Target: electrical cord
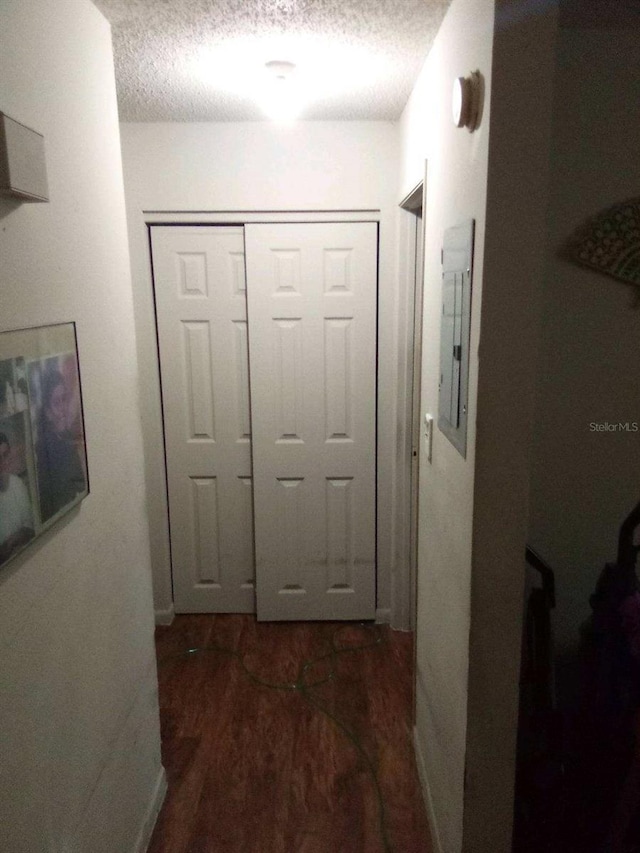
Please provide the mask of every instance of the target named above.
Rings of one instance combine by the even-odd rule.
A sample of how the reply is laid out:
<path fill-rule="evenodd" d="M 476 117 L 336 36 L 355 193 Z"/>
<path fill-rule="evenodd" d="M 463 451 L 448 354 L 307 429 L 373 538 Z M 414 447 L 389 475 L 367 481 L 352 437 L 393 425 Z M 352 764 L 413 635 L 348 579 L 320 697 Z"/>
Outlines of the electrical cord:
<path fill-rule="evenodd" d="M 256 686 L 298 694 L 310 705 L 327 718 L 344 736 L 362 759 L 370 776 L 374 789 L 377 804 L 380 836 L 385 853 L 392 853 L 386 822 L 384 801 L 375 765 L 357 736 L 346 724 L 321 703 L 312 691 L 335 679 L 338 659 L 340 655 L 353 653 L 376 647 L 387 641 L 378 627 L 361 623 L 357 626 L 374 636 L 373 641 L 356 645 L 338 645 L 336 640 L 339 634 L 351 626 L 341 626 L 335 629 L 330 638 L 330 648 L 328 652 L 302 662 L 295 682 L 271 682 L 259 677 L 246 666 L 244 654 L 216 643 L 190 648 L 185 651 L 167 655 L 157 662 L 160 668 L 171 659 L 210 652 L 227 655 L 237 661 L 247 678 Z M 308 680 L 308 672 L 323 661 L 331 661 L 327 675 L 310 682 Z"/>

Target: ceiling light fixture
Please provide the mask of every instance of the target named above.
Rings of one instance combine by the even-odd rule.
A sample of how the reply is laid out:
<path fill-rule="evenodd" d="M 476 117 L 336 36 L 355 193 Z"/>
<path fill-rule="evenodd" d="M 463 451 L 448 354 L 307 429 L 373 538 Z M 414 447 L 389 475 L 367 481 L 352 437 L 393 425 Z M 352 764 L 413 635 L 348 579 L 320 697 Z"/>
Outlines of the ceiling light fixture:
<path fill-rule="evenodd" d="M 231 95 L 230 103 L 240 99 L 257 107 L 255 118 L 265 111 L 272 112 L 273 101 L 282 102 L 284 92 L 291 92 L 289 100 L 296 103 L 286 109 L 290 121 L 296 111 L 304 112 L 304 118 L 318 118 L 317 112 L 332 104 L 339 109 L 343 99 L 351 99 L 360 94 L 365 102 L 378 85 L 384 87 L 384 80 L 395 72 L 389 60 L 355 45 L 305 33 L 284 32 L 234 39 L 204 47 L 194 54 L 190 70 L 205 87 L 204 94 L 222 98 Z"/>
<path fill-rule="evenodd" d="M 261 105 L 267 115 L 275 121 L 284 122 L 293 121 L 298 115 L 302 106 L 301 94 L 295 80 L 296 65 L 292 62 L 280 60 L 272 60 L 265 64 L 268 76 L 261 98 Z"/>

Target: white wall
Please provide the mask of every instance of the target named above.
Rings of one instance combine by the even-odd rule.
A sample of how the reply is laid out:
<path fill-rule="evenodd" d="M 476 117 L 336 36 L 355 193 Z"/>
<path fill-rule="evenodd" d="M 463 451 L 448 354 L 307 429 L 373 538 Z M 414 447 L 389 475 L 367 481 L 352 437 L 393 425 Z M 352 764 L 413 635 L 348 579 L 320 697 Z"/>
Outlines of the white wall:
<path fill-rule="evenodd" d="M 436 428 L 430 465 L 421 450 L 417 656 L 417 753 L 438 849 L 448 853 L 510 850 L 517 710 L 524 544 L 526 540 L 529 454 L 545 222 L 553 42 L 556 24 L 554 3 L 534 14 L 493 0 L 453 0 L 402 119 L 401 196 L 418 180 L 428 159 L 425 266 L 422 409 L 437 418 L 441 274 L 440 251 L 444 229 L 473 217 L 476 221 L 470 355 L 468 449 L 464 460 Z M 454 78 L 478 69 L 485 78 L 485 101 L 481 127 L 473 134 L 455 128 L 451 118 L 451 91 Z"/>
<path fill-rule="evenodd" d="M 483 257 L 488 149 L 488 102 L 481 126 L 474 134 L 453 127 L 450 102 L 453 79 L 479 68 L 490 86 L 493 7 L 491 0 L 453 0 L 402 118 L 402 153 L 399 197 L 405 195 L 422 177 L 428 160 L 425 220 L 426 224 L 421 415 L 429 411 L 437 419 L 441 301 L 440 253 L 444 228 L 472 218 L 476 220 L 476 248 L 474 264 L 467 456 L 464 460 L 439 430 L 433 432 L 433 464 L 427 462 L 422 441 L 420 458 L 416 723 L 417 745 L 430 800 L 430 818 L 441 850 L 449 853 L 461 849 L 466 728 L 471 556 L 475 451 L 475 415 L 478 362 L 479 310 L 483 277 Z"/>
<path fill-rule="evenodd" d="M 144 211 L 176 211 L 174 221 L 181 221 L 180 212 L 230 211 L 230 221 L 242 221 L 237 211 L 321 211 L 350 210 L 381 211 L 379 306 L 380 327 L 379 392 L 378 611 L 388 617 L 391 606 L 391 576 L 394 550 L 392 525 L 395 446 L 395 390 L 397 382 L 397 295 L 395 282 L 397 126 L 386 122 L 301 122 L 289 128 L 266 122 L 205 124 L 122 124 L 121 132 L 142 383 L 145 390 L 142 401 L 153 554 L 155 607 L 159 617 L 170 614 L 172 606 L 161 419 L 152 292 Z"/>
<path fill-rule="evenodd" d="M 622 30 L 562 30 L 556 88 L 558 94 L 555 118 L 551 221 L 545 292 L 545 317 L 531 499 L 531 541 L 557 573 L 557 607 L 553 617 L 558 654 L 576 652 L 581 624 L 590 614 L 589 599 L 605 562 L 616 560 L 618 527 L 640 497 L 638 474 L 640 467 L 640 433 L 591 432 L 590 423 L 640 422 L 640 387 L 636 369 L 640 361 L 639 312 L 632 306 L 638 290 L 566 261 L 558 255 L 568 238 L 583 222 L 610 205 L 640 195 L 640 172 L 637 153 L 640 140 L 640 121 L 636 110 L 629 106 L 640 101 L 640 41 L 637 28 Z"/>
<path fill-rule="evenodd" d="M 86 501 L 0 572 L 0 848 L 13 853 L 49 851 L 129 853 L 145 840 L 145 828 L 164 780 L 160 759 L 149 552 L 132 303 L 110 32 L 102 16 L 86 0 L 59 0 L 53 8 L 43 0 L 3 0 L 0 27 L 0 110 L 44 134 L 51 203 L 19 205 L 0 199 L 0 280 L 3 330 L 73 320 L 77 323 L 91 492 Z"/>

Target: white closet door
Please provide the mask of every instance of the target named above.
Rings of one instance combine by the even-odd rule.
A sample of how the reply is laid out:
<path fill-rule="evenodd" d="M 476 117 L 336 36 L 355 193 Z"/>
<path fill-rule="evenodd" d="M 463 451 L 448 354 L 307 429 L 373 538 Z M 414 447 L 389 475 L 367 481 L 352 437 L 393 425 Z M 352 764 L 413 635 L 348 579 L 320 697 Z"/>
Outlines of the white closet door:
<path fill-rule="evenodd" d="M 180 612 L 252 612 L 255 608 L 251 460 L 244 246 L 243 227 L 154 226 L 151 232 L 164 416 L 175 611 Z"/>
<path fill-rule="evenodd" d="M 377 230 L 376 223 L 336 223 L 328 224 L 252 224 L 245 226 L 249 328 L 258 619 L 266 620 L 319 619 L 369 619 L 375 616 L 375 473 Z"/>

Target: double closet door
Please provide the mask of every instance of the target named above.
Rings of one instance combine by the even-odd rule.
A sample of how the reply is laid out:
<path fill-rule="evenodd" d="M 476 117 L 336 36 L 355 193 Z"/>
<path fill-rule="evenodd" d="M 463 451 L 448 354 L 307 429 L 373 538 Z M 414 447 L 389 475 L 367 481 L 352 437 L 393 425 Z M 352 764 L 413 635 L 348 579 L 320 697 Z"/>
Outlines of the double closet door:
<path fill-rule="evenodd" d="M 152 226 L 151 237 L 163 406 L 175 612 L 255 612 L 263 620 L 370 619 L 375 615 L 375 477 L 377 226 L 373 222 L 252 224 L 241 226 Z"/>

